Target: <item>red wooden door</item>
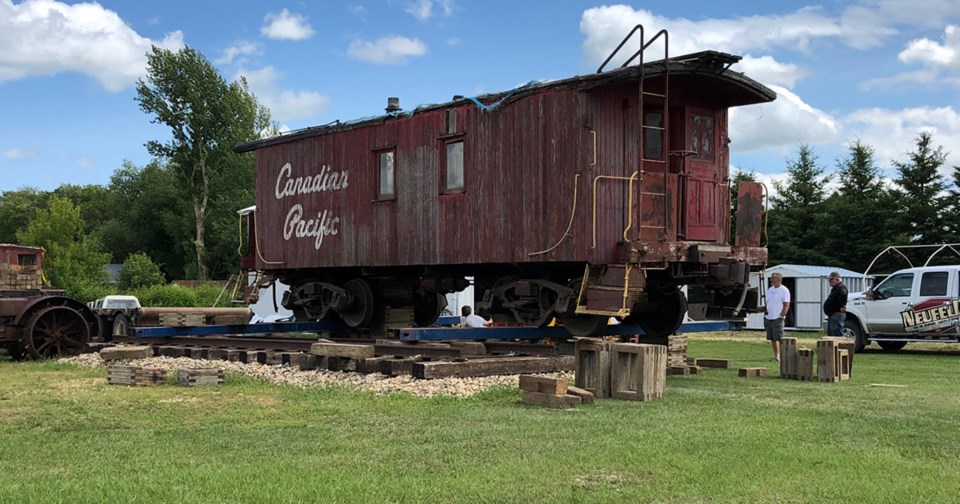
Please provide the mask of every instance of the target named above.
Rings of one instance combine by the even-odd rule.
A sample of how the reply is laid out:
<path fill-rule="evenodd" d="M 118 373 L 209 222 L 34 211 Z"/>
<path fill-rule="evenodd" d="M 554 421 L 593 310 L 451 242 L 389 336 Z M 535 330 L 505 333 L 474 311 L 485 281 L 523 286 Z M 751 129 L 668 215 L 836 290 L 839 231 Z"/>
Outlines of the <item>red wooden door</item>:
<path fill-rule="evenodd" d="M 719 185 L 721 176 L 718 120 L 713 110 L 689 107 L 685 115 L 686 147 L 691 153 L 685 160 L 686 188 L 685 201 L 687 206 L 685 235 L 688 240 L 699 241 L 719 241 L 722 227 L 719 218 L 722 214 L 720 205 L 725 203 L 719 200 L 720 196 Z"/>

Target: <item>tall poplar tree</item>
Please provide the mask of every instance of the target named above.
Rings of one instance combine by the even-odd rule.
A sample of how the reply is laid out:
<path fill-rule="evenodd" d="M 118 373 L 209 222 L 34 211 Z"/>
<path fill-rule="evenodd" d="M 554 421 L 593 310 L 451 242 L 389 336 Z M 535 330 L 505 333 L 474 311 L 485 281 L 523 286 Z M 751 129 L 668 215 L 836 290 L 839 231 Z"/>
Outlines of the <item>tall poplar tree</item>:
<path fill-rule="evenodd" d="M 236 170 L 236 178 L 252 179 L 252 158 L 234 153 L 232 148 L 239 143 L 255 140 L 270 125 L 269 114 L 249 90 L 245 80 L 227 83 L 212 64 L 199 52 L 189 47 L 174 52 L 154 46 L 147 55 L 148 65 L 146 77 L 138 81 L 136 100 L 143 111 L 153 116 L 152 122 L 168 125 L 173 137 L 167 141 L 150 141 L 145 145 L 152 155 L 168 160 L 168 169 L 173 170 L 189 195 L 193 211 L 193 217 L 196 278 L 203 280 L 208 278 L 206 227 L 212 194 L 216 193 L 215 181 L 232 179 L 230 172 Z"/>

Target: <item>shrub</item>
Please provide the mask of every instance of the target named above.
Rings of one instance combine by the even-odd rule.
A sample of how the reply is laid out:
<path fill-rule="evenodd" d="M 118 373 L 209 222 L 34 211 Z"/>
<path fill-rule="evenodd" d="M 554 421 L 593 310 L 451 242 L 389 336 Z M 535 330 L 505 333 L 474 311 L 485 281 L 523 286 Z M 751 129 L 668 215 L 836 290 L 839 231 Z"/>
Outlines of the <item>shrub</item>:
<path fill-rule="evenodd" d="M 161 285 L 165 283 L 165 279 L 158 265 L 151 260 L 145 253 L 138 252 L 130 254 L 124 262 L 119 272 L 119 284 L 120 288 L 126 290 L 143 288 Z"/>
<path fill-rule="evenodd" d="M 134 290 L 130 294 L 137 296 L 140 302 L 141 306 L 158 307 L 190 307 L 197 306 L 197 297 L 196 292 L 192 289 L 171 284 L 169 285 L 156 285 Z"/>

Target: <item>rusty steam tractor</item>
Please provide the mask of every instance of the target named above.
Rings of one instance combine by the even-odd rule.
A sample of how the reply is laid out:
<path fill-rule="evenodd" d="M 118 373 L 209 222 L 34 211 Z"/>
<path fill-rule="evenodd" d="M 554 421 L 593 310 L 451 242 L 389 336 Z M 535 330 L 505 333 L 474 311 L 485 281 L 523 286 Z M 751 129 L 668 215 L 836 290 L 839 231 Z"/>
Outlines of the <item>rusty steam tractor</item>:
<path fill-rule="evenodd" d="M 86 305 L 78 301 L 65 297 L 63 290 L 45 289 L 42 268 L 43 248 L 4 244 L 0 246 L 0 347 L 4 347 L 13 358 L 29 357 L 38 359 L 62 355 L 75 355 L 86 351 L 89 341 L 98 334 L 98 322 L 96 317 Z"/>
<path fill-rule="evenodd" d="M 642 48 L 663 48 L 662 59 L 645 63 L 642 49 L 619 68 L 561 80 L 527 85 L 510 91 L 401 111 L 396 99 L 389 99 L 386 115 L 316 127 L 237 146 L 237 152 L 256 152 L 256 206 L 247 219 L 248 251 L 241 264 L 292 286 L 283 303 L 301 320 L 339 319 L 352 328 L 376 327 L 388 307 L 412 309 L 414 322 L 422 327 L 436 321 L 446 304 L 445 293 L 463 290 L 472 276 L 480 314 L 533 326 L 547 325 L 555 316 L 575 336 L 601 333 L 611 315 L 639 325 L 651 337 L 673 334 L 688 310 L 694 318 L 730 319 L 757 305 L 756 291 L 748 291 L 749 273 L 764 266 L 768 254 L 761 242 L 763 186 L 740 182 L 734 244 L 731 236 L 728 108 L 775 100 L 775 92 L 729 67 L 741 57 L 713 51 L 668 58 L 668 34 L 663 30 L 648 40 L 638 25 L 611 56 L 637 37 Z"/>

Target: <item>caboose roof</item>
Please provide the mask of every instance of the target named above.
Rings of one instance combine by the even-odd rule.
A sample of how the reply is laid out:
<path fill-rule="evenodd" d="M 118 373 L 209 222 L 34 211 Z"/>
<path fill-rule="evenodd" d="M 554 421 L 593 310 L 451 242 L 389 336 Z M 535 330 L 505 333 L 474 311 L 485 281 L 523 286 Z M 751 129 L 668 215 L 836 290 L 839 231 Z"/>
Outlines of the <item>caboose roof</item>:
<path fill-rule="evenodd" d="M 688 80 L 695 84 L 699 81 L 709 82 L 711 96 L 722 97 L 722 103 L 726 106 L 739 106 L 772 101 L 777 97 L 774 91 L 741 73 L 729 69 L 732 64 L 740 60 L 740 56 L 714 51 L 704 51 L 671 58 L 664 65 L 664 60 L 645 63 L 642 69 L 639 65 L 598 73 L 582 75 L 560 80 L 543 82 L 533 82 L 512 90 L 479 96 L 475 98 L 459 97 L 449 102 L 419 106 L 413 110 L 392 112 L 386 114 L 343 122 L 338 120 L 330 124 L 299 129 L 266 139 L 240 144 L 235 147 L 235 152 L 246 152 L 273 145 L 295 141 L 300 139 L 380 124 L 392 119 L 403 118 L 438 109 L 462 105 L 472 102 L 488 110 L 530 95 L 557 89 L 575 89 L 586 91 L 621 81 L 638 80 L 642 71 L 644 78 L 654 78 L 664 75 L 668 69 L 670 79 Z"/>

